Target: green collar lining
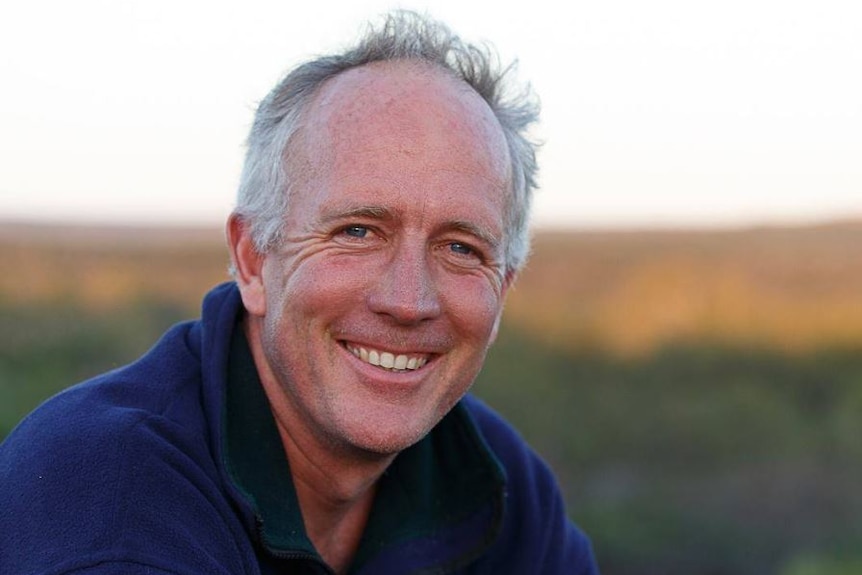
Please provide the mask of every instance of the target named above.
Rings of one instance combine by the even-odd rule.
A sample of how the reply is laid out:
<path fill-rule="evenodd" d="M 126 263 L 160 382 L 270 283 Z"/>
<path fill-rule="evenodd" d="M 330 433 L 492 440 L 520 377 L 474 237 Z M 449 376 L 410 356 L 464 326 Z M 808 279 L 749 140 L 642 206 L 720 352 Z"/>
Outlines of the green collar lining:
<path fill-rule="evenodd" d="M 505 479 L 501 466 L 483 440 L 466 409 L 459 403 L 425 438 L 399 454 L 379 481 L 377 496 L 353 564 L 354 570 L 390 545 L 433 534 L 474 514 L 502 491 Z M 322 561 L 306 533 L 287 461 L 273 415 L 258 376 L 243 329 L 238 322 L 231 342 L 224 418 L 225 464 L 235 485 L 255 511 L 260 528 L 261 544 L 275 555 L 304 555 Z"/>
<path fill-rule="evenodd" d="M 259 525 L 259 534 L 265 547 L 274 550 L 292 551 L 317 556 L 317 552 L 306 534 L 289 466 L 270 405 L 261 384 L 241 323 L 238 322 L 233 332 L 229 358 L 224 420 L 225 464 L 235 485 L 254 509 Z"/>

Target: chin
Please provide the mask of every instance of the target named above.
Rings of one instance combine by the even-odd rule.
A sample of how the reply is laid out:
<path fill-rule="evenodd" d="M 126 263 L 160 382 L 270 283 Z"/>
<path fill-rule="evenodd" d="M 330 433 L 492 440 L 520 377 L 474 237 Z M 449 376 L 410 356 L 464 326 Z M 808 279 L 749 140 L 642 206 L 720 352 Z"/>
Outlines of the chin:
<path fill-rule="evenodd" d="M 389 456 L 397 454 L 418 442 L 427 435 L 439 421 L 440 417 L 427 418 L 424 422 L 415 416 L 405 419 L 391 419 L 383 422 L 380 418 L 364 418 L 359 422 L 354 422 L 349 431 L 340 435 L 352 446 L 368 453 L 383 456 Z"/>

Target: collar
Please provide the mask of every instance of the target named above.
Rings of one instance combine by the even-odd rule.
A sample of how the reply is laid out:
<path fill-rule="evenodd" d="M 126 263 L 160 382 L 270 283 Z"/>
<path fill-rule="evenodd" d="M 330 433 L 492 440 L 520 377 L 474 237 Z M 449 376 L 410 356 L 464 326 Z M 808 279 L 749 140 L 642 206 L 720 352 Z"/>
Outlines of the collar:
<path fill-rule="evenodd" d="M 378 492 L 353 564 L 352 573 L 366 564 L 377 564 L 382 555 L 402 556 L 405 547 L 430 549 L 444 541 L 457 540 L 456 556 L 445 558 L 447 563 L 454 564 L 472 559 L 494 540 L 502 521 L 502 507 L 505 478 L 502 467 L 481 436 L 466 408 L 459 403 L 427 436 L 398 455 L 379 481 Z M 224 421 L 224 462 L 232 482 L 252 509 L 257 520 L 257 543 L 275 557 L 300 558 L 323 563 L 305 531 L 289 466 L 269 404 L 262 386 L 243 330 L 238 322 L 233 331 L 229 356 Z M 465 538 L 465 525 L 471 532 Z"/>

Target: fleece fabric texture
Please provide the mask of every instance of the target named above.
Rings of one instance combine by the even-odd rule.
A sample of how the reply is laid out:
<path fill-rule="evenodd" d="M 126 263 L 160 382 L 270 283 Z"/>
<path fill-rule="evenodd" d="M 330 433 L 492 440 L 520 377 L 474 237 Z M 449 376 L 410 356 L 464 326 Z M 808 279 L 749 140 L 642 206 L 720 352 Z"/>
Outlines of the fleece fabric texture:
<path fill-rule="evenodd" d="M 247 449 L 231 454 L 229 445 L 242 445 L 242 437 L 227 436 L 229 365 L 242 306 L 236 286 L 230 282 L 217 287 L 205 298 L 201 320 L 176 325 L 139 361 L 61 392 L 24 419 L 0 446 L 0 575 L 90 574 L 95 575 L 196 575 L 207 574 L 330 573 L 306 538 L 295 500 L 272 492 L 280 485 L 285 493 L 292 489 L 255 470 L 279 466 L 270 460 L 254 464 Z M 594 575 L 598 573 L 587 537 L 566 518 L 559 490 L 549 469 L 501 418 L 469 394 L 425 439 L 398 456 L 384 479 L 395 485 L 422 485 L 416 509 L 408 514 L 396 488 L 380 489 L 358 558 L 351 569 L 353 575 L 402 575 L 412 573 Z M 248 394 L 235 406 L 260 400 Z M 488 493 L 477 493 L 476 485 L 486 485 Z M 453 445 L 464 451 L 452 458 Z M 268 524 L 277 516 L 280 525 Z"/>

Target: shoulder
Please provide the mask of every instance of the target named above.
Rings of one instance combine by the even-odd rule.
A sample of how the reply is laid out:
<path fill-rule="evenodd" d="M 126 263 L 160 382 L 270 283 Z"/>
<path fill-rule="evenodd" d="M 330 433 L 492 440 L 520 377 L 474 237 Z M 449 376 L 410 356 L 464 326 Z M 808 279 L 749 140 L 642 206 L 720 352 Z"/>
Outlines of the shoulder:
<path fill-rule="evenodd" d="M 469 395 L 464 398 L 463 403 L 479 430 L 482 437 L 504 468 L 510 490 L 517 489 L 517 493 L 510 493 L 510 496 L 537 497 L 547 494 L 551 487 L 553 492 L 558 490 L 556 481 L 549 467 L 541 458 L 524 440 L 518 432 L 493 409 L 474 396 Z"/>
<path fill-rule="evenodd" d="M 221 495 L 215 466 L 209 453 L 206 427 L 200 401 L 199 363 L 185 343 L 191 326 L 185 325 L 170 330 L 154 349 L 137 362 L 74 387 L 48 400 L 21 423 L 0 446 L 0 553 L 13 572 L 36 572 L 50 567 L 60 572 L 129 561 L 174 573 L 193 572 L 182 568 L 196 552 L 197 539 L 231 545 L 230 507 Z M 213 563 L 213 573 L 226 572 Z"/>
<path fill-rule="evenodd" d="M 125 452 L 147 427 L 156 424 L 181 426 L 172 435 L 192 435 L 200 432 L 202 422 L 196 418 L 200 381 L 199 364 L 185 345 L 185 335 L 191 326 L 180 324 L 165 334 L 156 346 L 134 363 L 73 386 L 50 398 L 22 420 L 0 447 L 0 469 L 11 474 L 6 480 L 13 481 L 21 476 L 20 470 L 45 468 L 46 473 L 70 459 L 85 457 L 88 465 L 77 467 L 75 476 L 87 476 L 100 467 L 113 467 L 119 457 L 132 455 Z M 10 467 L 13 460 L 16 464 L 13 474 Z"/>
<path fill-rule="evenodd" d="M 590 575 L 597 572 L 590 542 L 582 530 L 568 519 L 560 488 L 550 468 L 542 459 L 523 439 L 517 431 L 496 412 L 474 396 L 468 394 L 462 402 L 476 424 L 484 440 L 503 468 L 506 476 L 506 497 L 504 520 L 499 538 L 492 549 L 491 557 L 506 562 L 499 565 L 512 567 L 513 561 L 528 572 L 554 574 L 572 573 Z"/>

